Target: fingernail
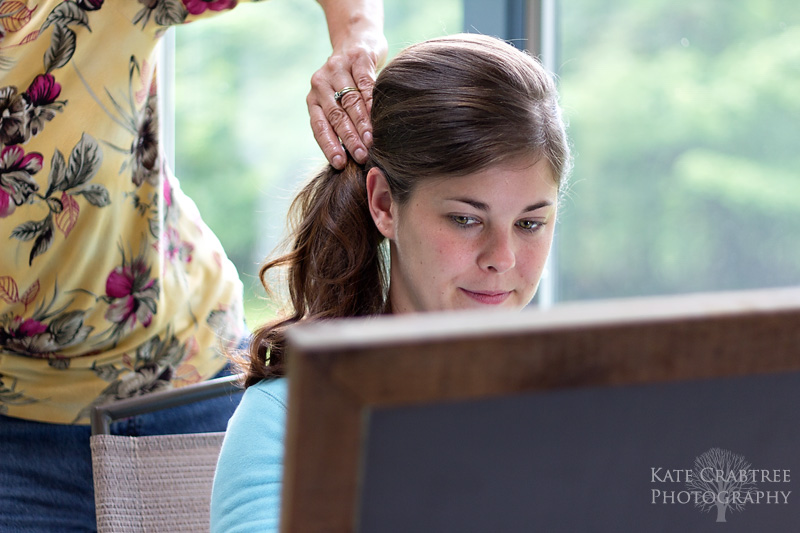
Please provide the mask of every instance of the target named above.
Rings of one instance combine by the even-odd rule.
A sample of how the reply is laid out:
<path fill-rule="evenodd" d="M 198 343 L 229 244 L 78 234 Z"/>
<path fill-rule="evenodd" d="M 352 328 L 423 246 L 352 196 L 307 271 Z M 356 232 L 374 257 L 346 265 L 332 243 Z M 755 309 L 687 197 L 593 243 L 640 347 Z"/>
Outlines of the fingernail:
<path fill-rule="evenodd" d="M 373 141 L 372 132 L 368 131 L 364 133 L 363 139 L 364 143 L 368 146 L 372 146 Z"/>
<path fill-rule="evenodd" d="M 365 161 L 367 156 L 367 152 L 363 149 L 362 148 L 358 148 L 355 152 L 355 158 L 360 162 Z"/>
<path fill-rule="evenodd" d="M 332 163 L 335 168 L 339 169 L 343 167 L 345 162 L 344 158 L 340 155 L 336 155 L 335 157 L 334 155 L 333 161 Z"/>

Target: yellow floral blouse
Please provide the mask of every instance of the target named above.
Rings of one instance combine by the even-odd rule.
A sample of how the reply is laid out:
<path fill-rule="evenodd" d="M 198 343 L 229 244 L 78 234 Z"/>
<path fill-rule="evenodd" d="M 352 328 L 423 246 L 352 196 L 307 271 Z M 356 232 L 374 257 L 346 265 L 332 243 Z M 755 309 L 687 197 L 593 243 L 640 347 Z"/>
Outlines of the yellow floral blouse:
<path fill-rule="evenodd" d="M 0 0 L 0 413 L 19 418 L 58 423 L 87 423 L 92 405 L 210 378 L 225 365 L 224 351 L 244 335 L 241 308 L 242 287 L 237 272 L 160 155 L 154 52 L 159 36 L 169 26 L 224 12 L 236 6 L 235 0 Z"/>

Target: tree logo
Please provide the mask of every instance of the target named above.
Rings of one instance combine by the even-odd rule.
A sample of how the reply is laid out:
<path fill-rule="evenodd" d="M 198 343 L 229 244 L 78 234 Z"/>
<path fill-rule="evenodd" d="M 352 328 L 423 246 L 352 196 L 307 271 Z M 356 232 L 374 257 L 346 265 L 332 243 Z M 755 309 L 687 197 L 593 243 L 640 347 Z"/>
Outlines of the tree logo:
<path fill-rule="evenodd" d="M 744 456 L 736 454 L 730 451 L 715 447 L 710 449 L 696 458 L 694 464 L 693 474 L 686 483 L 688 490 L 701 492 L 703 497 L 694 499 L 694 505 L 704 512 L 708 512 L 716 508 L 716 522 L 726 522 L 726 514 L 728 510 L 743 512 L 746 504 L 754 502 L 754 497 L 759 491 L 754 481 L 756 477 L 749 474 L 753 471 L 750 463 L 745 460 Z"/>
<path fill-rule="evenodd" d="M 750 463 L 743 456 L 721 448 L 715 447 L 703 453 L 695 459 L 693 468 L 671 468 L 663 466 L 651 467 L 651 504 L 672 505 L 692 505 L 706 513 L 716 509 L 716 522 L 725 522 L 728 511 L 743 511 L 747 505 L 788 505 L 788 500 L 792 492 L 788 485 L 791 481 L 791 470 L 774 468 L 752 468 Z M 682 490 L 673 488 L 676 484 L 683 486 Z"/>

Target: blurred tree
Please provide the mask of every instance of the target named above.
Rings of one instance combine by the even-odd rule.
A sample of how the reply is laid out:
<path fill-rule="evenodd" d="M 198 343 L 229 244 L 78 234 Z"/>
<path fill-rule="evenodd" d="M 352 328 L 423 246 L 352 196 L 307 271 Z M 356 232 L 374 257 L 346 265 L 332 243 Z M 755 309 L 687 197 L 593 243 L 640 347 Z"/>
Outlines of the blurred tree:
<path fill-rule="evenodd" d="M 797 284 L 800 280 L 800 248 L 797 234 L 800 229 L 800 158 L 796 149 L 799 138 L 800 101 L 795 91 L 800 85 L 800 4 L 786 0 L 698 1 L 693 3 L 574 0 L 562 3 L 561 92 L 576 155 L 572 187 L 561 212 L 557 265 L 561 299 L 614 297 Z"/>
<path fill-rule="evenodd" d="M 259 324 L 270 311 L 261 299 L 262 292 L 257 276 L 259 264 L 283 237 L 286 211 L 297 185 L 322 166 L 324 159 L 312 136 L 305 101 L 312 75 L 331 54 L 323 12 L 314 0 L 274 0 L 257 4 L 242 4 L 224 15 L 176 29 L 176 173 L 185 192 L 195 200 L 207 224 L 218 235 L 245 282 L 248 323 Z M 386 31 L 390 57 L 408 44 L 439 35 L 462 31 L 461 0 L 385 0 Z"/>
<path fill-rule="evenodd" d="M 577 160 L 571 189 L 561 209 L 557 267 L 561 300 L 743 288 L 798 283 L 800 276 L 800 177 L 797 150 L 800 103 L 794 92 L 800 84 L 800 4 L 786 0 L 707 0 L 678 4 L 667 0 L 633 1 L 572 0 L 561 3 L 561 66 L 558 75 Z M 323 13 L 315 1 L 275 0 L 256 5 L 243 4 L 227 15 L 178 29 L 176 58 L 176 169 L 184 187 L 241 271 L 248 296 L 258 294 L 257 265 L 281 239 L 288 202 L 299 183 L 323 163 L 310 130 L 305 104 L 310 77 L 330 53 Z M 385 0 L 386 26 L 391 56 L 406 45 L 429 37 L 462 31 L 462 1 Z"/>

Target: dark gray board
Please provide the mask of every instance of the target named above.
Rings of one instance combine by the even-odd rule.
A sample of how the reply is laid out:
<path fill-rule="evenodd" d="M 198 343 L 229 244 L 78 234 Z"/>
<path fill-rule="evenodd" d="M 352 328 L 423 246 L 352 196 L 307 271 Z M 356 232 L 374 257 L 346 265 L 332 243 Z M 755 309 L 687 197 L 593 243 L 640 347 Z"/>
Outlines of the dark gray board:
<path fill-rule="evenodd" d="M 374 408 L 369 411 L 357 522 L 362 533 L 390 532 L 641 531 L 672 531 L 779 532 L 800 530 L 800 493 L 794 493 L 794 475 L 800 475 L 797 452 L 800 448 L 800 373 L 628 386 L 579 388 L 515 396 L 401 408 Z M 661 467 L 656 479 L 664 479 L 666 469 L 693 469 L 694 459 L 715 446 L 743 456 L 755 469 L 788 470 L 790 482 L 758 482 L 758 491 L 789 491 L 788 504 L 747 504 L 742 512 L 726 511 L 726 523 L 716 523 L 716 509 L 704 513 L 692 504 L 652 502 L 653 490 L 675 491 L 676 503 L 687 488 L 683 482 L 654 481 L 652 469 Z"/>

